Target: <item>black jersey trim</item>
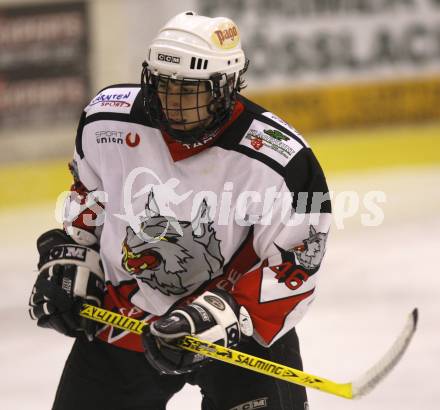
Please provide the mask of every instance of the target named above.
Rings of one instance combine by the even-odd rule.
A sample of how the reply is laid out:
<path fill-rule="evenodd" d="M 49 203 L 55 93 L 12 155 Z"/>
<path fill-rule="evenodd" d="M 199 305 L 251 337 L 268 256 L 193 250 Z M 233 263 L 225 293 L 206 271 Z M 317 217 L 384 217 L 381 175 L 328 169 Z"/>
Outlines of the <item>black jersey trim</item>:
<path fill-rule="evenodd" d="M 248 147 L 240 145 L 228 147 L 220 144 L 215 144 L 220 148 L 230 151 L 234 151 L 242 154 L 250 158 L 258 161 L 264 164 L 278 174 L 283 178 L 285 177 L 285 172 L 284 167 L 275 160 L 265 155 L 255 151 Z"/>
<path fill-rule="evenodd" d="M 93 114 L 85 118 L 84 125 L 86 125 L 98 121 L 107 120 L 112 121 L 116 121 L 128 123 L 133 123 L 151 127 L 152 128 L 158 128 L 152 126 L 146 119 L 138 118 L 134 118 L 129 114 L 118 113 L 110 112 L 98 112 L 100 113 Z"/>
<path fill-rule="evenodd" d="M 236 121 L 232 123 L 215 145 L 222 149 L 234 151 L 242 154 L 249 158 L 254 159 L 264 164 L 281 176 L 289 191 L 295 194 L 292 199 L 292 205 L 293 209 L 298 209 L 298 192 L 308 192 L 308 199 L 305 210 L 301 209 L 301 213 L 310 213 L 313 209 L 312 205 L 314 192 L 328 193 L 328 187 L 322 169 L 313 152 L 300 137 L 277 122 L 261 114 L 268 111 L 243 97 L 239 95 L 239 101 L 245 106 L 245 110 Z M 283 132 L 290 136 L 303 147 L 293 156 L 287 164 L 282 165 L 276 160 L 249 147 L 240 144 L 245 134 L 254 120 L 259 121 Z M 331 213 L 331 200 L 327 200 L 322 204 L 321 213 Z"/>
<path fill-rule="evenodd" d="M 249 110 L 246 101 L 242 101 L 245 106 L 245 111 L 240 115 L 238 119 L 227 128 L 219 139 L 214 144 L 214 146 L 230 151 L 238 152 L 248 157 L 258 161 L 264 164 L 283 177 L 285 174 L 283 166 L 275 160 L 268 156 L 243 145 L 240 145 L 240 141 L 242 140 L 245 133 L 255 119 L 255 113 Z"/>
<path fill-rule="evenodd" d="M 295 134 L 278 123 L 263 115 L 264 112 L 269 112 L 268 110 L 239 95 L 237 100 L 244 105 L 245 109 L 238 119 L 229 126 L 218 141 L 214 145 L 224 149 L 238 152 L 248 157 L 261 162 L 280 175 L 284 180 L 286 177 L 286 167 L 291 163 L 295 161 L 295 157 L 302 151 L 309 148 L 300 137 Z M 240 144 L 246 132 L 249 128 L 254 120 L 259 121 L 285 133 L 301 145 L 300 151 L 291 158 L 288 164 L 282 165 L 276 160 L 267 155 Z"/>
<path fill-rule="evenodd" d="M 139 85 L 127 84 L 122 84 L 120 85 L 112 86 L 102 89 L 97 95 L 103 91 L 108 90 L 114 88 L 134 88 L 139 87 L 139 90 L 133 102 L 133 104 L 129 113 L 122 113 L 103 111 L 92 114 L 86 116 L 85 124 L 95 121 L 100 120 L 112 120 L 126 122 L 130 122 L 139 124 L 144 125 L 151 126 L 151 122 L 147 116 L 145 112 L 143 103 L 142 94 Z"/>
<path fill-rule="evenodd" d="M 75 141 L 75 147 L 77 152 L 81 159 L 83 159 L 84 155 L 82 143 L 82 139 L 83 129 L 85 125 L 86 112 L 82 112 L 78 126 Z"/>
<path fill-rule="evenodd" d="M 144 108 L 142 96 L 139 84 L 130 84 L 118 84 L 109 86 L 102 89 L 95 95 L 97 95 L 102 92 L 114 88 L 134 88 L 139 87 L 139 91 L 133 102 L 132 108 L 129 113 L 124 113 L 108 112 L 104 111 L 91 114 L 87 116 L 87 111 L 82 113 L 79 125 L 77 131 L 76 139 L 75 143 L 76 149 L 81 159 L 83 159 L 85 155 L 84 155 L 82 138 L 83 130 L 86 125 L 96 121 L 100 121 L 104 120 L 115 121 L 138 124 L 152 128 L 157 128 L 157 126 L 153 126 L 146 114 Z"/>
<path fill-rule="evenodd" d="M 140 88 L 140 84 L 138 83 L 122 83 L 118 84 L 113 84 L 109 86 L 107 86 L 98 91 L 96 94 L 97 95 L 105 90 L 113 88 Z"/>
<path fill-rule="evenodd" d="M 325 176 L 321 167 L 313 152 L 310 148 L 305 148 L 298 153 L 286 166 L 285 171 L 285 182 L 290 192 L 295 193 L 292 199 L 292 208 L 301 213 L 306 213 L 317 212 L 313 205 L 314 198 L 315 193 L 329 194 L 329 191 Z M 319 213 L 331 213 L 331 203 L 330 199 L 326 199 L 321 205 Z M 307 199 L 307 203 L 305 207 L 303 205 L 298 208 L 298 193 L 305 192 L 308 194 Z"/>

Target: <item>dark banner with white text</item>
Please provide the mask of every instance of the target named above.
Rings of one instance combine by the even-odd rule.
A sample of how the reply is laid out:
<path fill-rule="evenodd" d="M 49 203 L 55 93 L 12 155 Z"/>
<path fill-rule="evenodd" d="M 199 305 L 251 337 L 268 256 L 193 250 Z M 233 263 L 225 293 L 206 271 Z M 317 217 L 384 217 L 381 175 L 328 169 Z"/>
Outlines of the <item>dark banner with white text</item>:
<path fill-rule="evenodd" d="M 29 126 L 42 126 L 76 120 L 89 95 L 89 60 L 88 55 L 89 43 L 87 7 L 84 1 L 74 3 L 46 3 L 41 5 L 4 7 L 0 8 L 0 124 L 2 128 Z"/>

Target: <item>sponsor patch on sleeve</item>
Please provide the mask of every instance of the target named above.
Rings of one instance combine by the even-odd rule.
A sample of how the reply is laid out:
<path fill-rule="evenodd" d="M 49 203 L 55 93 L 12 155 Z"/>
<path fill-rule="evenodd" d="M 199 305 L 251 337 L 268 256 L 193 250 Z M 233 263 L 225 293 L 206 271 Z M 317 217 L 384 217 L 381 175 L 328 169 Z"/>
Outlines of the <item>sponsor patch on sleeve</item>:
<path fill-rule="evenodd" d="M 292 126 L 276 115 L 271 112 L 264 112 L 262 115 L 274 121 L 279 124 L 293 133 L 308 147 L 309 145 L 307 142 L 299 132 Z"/>
<path fill-rule="evenodd" d="M 132 106 L 136 97 L 139 92 L 139 87 L 122 87 L 120 88 L 109 88 L 102 91 L 92 99 L 86 108 L 86 116 L 100 112 L 108 112 L 123 113 L 127 114 L 130 113 Z"/>
<path fill-rule="evenodd" d="M 269 125 L 257 120 L 254 120 L 239 144 L 266 155 L 284 166 L 303 148 L 303 145 L 294 138 L 287 134 Z"/>

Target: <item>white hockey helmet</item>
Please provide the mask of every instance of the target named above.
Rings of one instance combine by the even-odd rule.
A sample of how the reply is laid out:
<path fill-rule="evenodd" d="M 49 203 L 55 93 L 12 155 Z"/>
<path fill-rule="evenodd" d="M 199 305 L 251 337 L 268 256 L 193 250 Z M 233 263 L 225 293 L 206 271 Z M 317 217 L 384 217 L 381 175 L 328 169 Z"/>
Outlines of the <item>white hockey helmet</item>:
<path fill-rule="evenodd" d="M 149 48 L 146 61 L 153 73 L 168 75 L 178 79 L 191 78 L 208 80 L 213 74 L 220 73 L 228 75 L 235 73 L 238 80 L 240 71 L 244 69 L 246 62 L 244 53 L 241 47 L 239 29 L 233 21 L 224 17 L 211 18 L 197 15 L 191 11 L 180 14 L 171 19 L 159 32 L 158 36 L 154 39 Z"/>
<path fill-rule="evenodd" d="M 166 129 L 172 137 L 184 142 L 200 140 L 206 132 L 218 127 L 228 119 L 232 111 L 236 94 L 241 88 L 243 82 L 242 77 L 247 68 L 248 62 L 241 47 L 241 43 L 239 30 L 235 23 L 228 18 L 220 17 L 212 18 L 198 15 L 190 10 L 176 16 L 167 22 L 150 45 L 146 59 L 143 65 L 142 85 L 146 110 L 151 119 L 162 128 Z M 213 119 L 208 126 L 202 125 L 187 131 L 176 131 L 171 127 L 172 123 L 163 112 L 169 110 L 165 107 L 158 107 L 159 101 L 157 97 L 157 79 L 166 79 L 174 81 L 202 81 L 208 83 L 213 98 L 211 108 Z"/>

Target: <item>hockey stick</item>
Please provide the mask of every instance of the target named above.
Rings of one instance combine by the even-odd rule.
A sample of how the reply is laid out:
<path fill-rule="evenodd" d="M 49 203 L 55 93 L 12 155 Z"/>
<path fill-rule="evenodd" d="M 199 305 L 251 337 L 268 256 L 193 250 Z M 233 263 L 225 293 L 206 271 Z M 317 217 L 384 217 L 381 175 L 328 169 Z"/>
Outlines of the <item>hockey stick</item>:
<path fill-rule="evenodd" d="M 414 309 L 410 315 L 404 328 L 389 350 L 374 366 L 359 378 L 352 382 L 346 383 L 338 383 L 277 363 L 228 348 L 190 336 L 186 336 L 177 340 L 177 345 L 183 349 L 251 370 L 262 374 L 306 387 L 312 388 L 348 399 L 358 398 L 370 392 L 393 369 L 405 352 L 415 332 L 418 318 L 418 310 Z M 84 304 L 79 314 L 83 317 L 118 328 L 135 333 L 140 335 L 147 323 L 107 310 L 90 305 Z"/>

